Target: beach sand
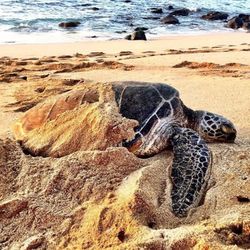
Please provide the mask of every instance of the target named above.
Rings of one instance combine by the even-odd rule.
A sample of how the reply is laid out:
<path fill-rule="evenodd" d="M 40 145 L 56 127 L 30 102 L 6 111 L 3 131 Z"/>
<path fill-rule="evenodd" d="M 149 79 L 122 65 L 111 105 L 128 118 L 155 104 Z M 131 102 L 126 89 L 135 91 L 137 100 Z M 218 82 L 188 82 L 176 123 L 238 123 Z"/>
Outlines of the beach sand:
<path fill-rule="evenodd" d="M 241 249 L 250 247 L 250 216 L 249 201 L 250 186 L 249 182 L 250 162 L 250 34 L 237 32 L 194 36 L 173 36 L 151 41 L 103 41 L 62 44 L 11 45 L 0 45 L 0 112 L 1 116 L 0 131 L 0 249 L 190 249 Z M 213 157 L 211 183 L 201 206 L 193 209 L 187 218 L 179 219 L 173 216 L 168 208 L 169 198 L 164 192 L 170 181 L 168 174 L 172 158 L 171 151 L 166 151 L 148 159 L 139 159 L 122 147 L 112 147 L 102 151 L 81 151 L 59 158 L 44 158 L 25 155 L 13 137 L 11 129 L 13 123 L 27 110 L 46 99 L 73 89 L 80 89 L 87 83 L 96 83 L 126 80 L 167 83 L 179 90 L 183 103 L 195 110 L 206 110 L 223 115 L 234 123 L 238 132 L 235 144 L 209 144 Z M 93 125 L 97 122 L 101 111 L 97 110 L 93 115 Z M 108 119 L 107 113 L 103 112 L 103 117 Z"/>

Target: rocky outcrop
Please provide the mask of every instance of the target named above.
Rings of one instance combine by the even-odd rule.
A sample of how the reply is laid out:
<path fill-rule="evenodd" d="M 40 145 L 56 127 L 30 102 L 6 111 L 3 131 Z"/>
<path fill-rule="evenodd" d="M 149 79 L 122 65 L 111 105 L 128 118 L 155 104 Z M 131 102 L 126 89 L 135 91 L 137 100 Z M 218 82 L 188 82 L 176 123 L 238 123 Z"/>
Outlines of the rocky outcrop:
<path fill-rule="evenodd" d="M 243 21 L 240 17 L 236 16 L 237 17 L 234 17 L 228 21 L 228 24 L 227 22 L 226 27 L 234 29 L 238 29 L 242 27 L 243 25 Z"/>
<path fill-rule="evenodd" d="M 59 23 L 59 27 L 64 28 L 74 28 L 80 25 L 82 23 L 78 22 L 72 22 L 74 21 L 70 22 L 63 22 Z"/>
<path fill-rule="evenodd" d="M 131 40 L 131 34 L 127 35 L 123 38 L 126 40 Z"/>
<path fill-rule="evenodd" d="M 243 14 L 239 14 L 239 15 L 234 17 L 229 20 L 225 26 L 229 28 L 236 29 L 242 28 L 248 30 L 250 30 L 250 15 Z"/>
<path fill-rule="evenodd" d="M 228 18 L 228 14 L 223 12 L 214 11 L 207 13 L 208 14 L 202 16 L 201 18 L 205 20 L 211 20 L 209 21 L 220 20 L 224 20 Z"/>
<path fill-rule="evenodd" d="M 133 30 L 135 31 L 139 31 L 140 30 L 145 31 L 149 29 L 145 27 L 138 27 Z"/>
<path fill-rule="evenodd" d="M 161 22 L 165 24 L 179 24 L 179 20 L 174 16 L 173 15 L 169 15 L 161 19 Z"/>
<path fill-rule="evenodd" d="M 140 29 L 132 33 L 131 38 L 131 40 L 147 40 L 146 37 L 145 32 L 142 30 Z"/>
<path fill-rule="evenodd" d="M 164 13 L 163 12 L 162 8 L 152 8 L 150 9 L 151 13 L 160 14 Z"/>
<path fill-rule="evenodd" d="M 239 14 L 238 17 L 240 18 L 245 22 L 250 22 L 250 15 L 244 14 Z"/>
<path fill-rule="evenodd" d="M 157 15 L 152 15 L 154 16 L 150 16 L 142 17 L 142 19 L 149 20 L 159 20 L 160 19 L 160 15 L 155 16 Z"/>
<path fill-rule="evenodd" d="M 185 8 L 181 9 L 179 9 L 171 12 L 170 15 L 181 16 L 188 16 L 190 12 L 190 10 Z"/>
<path fill-rule="evenodd" d="M 134 31 L 131 35 L 128 35 L 124 38 L 127 40 L 147 40 L 145 33 L 143 30 L 144 29 L 138 28 L 136 28 L 138 29 Z"/>
<path fill-rule="evenodd" d="M 242 28 L 248 31 L 250 31 L 250 22 L 244 22 Z"/>

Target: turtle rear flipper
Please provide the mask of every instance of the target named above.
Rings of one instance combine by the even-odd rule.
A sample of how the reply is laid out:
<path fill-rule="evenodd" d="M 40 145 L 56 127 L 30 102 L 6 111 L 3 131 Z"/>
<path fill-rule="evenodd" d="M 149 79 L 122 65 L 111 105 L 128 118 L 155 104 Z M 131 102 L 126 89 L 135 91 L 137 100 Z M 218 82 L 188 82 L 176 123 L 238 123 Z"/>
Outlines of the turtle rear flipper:
<path fill-rule="evenodd" d="M 173 212 L 176 216 L 181 217 L 187 216 L 188 211 L 192 208 L 198 206 L 204 194 L 205 189 L 209 178 L 210 172 L 210 153 L 208 148 L 206 144 L 196 132 L 190 129 L 178 127 L 174 129 L 170 141 L 173 147 L 174 156 L 171 173 L 172 185 L 171 195 L 172 203 L 172 208 Z"/>

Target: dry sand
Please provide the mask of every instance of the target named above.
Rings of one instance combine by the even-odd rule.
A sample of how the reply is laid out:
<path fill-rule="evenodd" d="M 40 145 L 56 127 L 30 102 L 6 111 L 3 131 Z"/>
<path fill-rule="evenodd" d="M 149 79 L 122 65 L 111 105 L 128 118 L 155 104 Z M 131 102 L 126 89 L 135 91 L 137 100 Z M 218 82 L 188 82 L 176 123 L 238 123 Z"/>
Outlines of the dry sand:
<path fill-rule="evenodd" d="M 250 186 L 249 182 L 250 164 L 250 34 L 227 33 L 196 36 L 170 37 L 153 41 L 114 41 L 85 43 L 33 45 L 0 45 L 0 110 L 1 114 L 0 133 L 0 249 L 243 249 L 248 249 L 250 245 Z M 209 144 L 213 157 L 211 182 L 203 204 L 192 211 L 186 219 L 179 219 L 173 216 L 168 208 L 169 198 L 164 192 L 170 181 L 168 174 L 172 159 L 172 153 L 167 151 L 148 159 L 139 159 L 122 147 L 112 147 L 105 150 L 79 151 L 60 158 L 26 156 L 14 139 L 11 130 L 12 123 L 27 110 L 46 99 L 73 89 L 82 89 L 86 83 L 94 83 L 120 80 L 131 80 L 168 83 L 178 89 L 185 104 L 194 109 L 208 110 L 223 115 L 233 121 L 238 131 L 238 136 L 235 144 Z M 97 138 L 99 133 L 103 141 L 103 135 L 99 125 L 102 118 L 108 121 L 110 110 L 104 106 L 97 105 L 97 109 L 84 111 L 93 113 L 91 120 Z M 116 115 L 117 110 L 112 104 L 109 108 L 113 111 L 111 124 L 122 118 Z M 124 125 L 121 132 L 125 132 L 128 127 Z M 56 126 L 51 126 L 51 134 Z"/>

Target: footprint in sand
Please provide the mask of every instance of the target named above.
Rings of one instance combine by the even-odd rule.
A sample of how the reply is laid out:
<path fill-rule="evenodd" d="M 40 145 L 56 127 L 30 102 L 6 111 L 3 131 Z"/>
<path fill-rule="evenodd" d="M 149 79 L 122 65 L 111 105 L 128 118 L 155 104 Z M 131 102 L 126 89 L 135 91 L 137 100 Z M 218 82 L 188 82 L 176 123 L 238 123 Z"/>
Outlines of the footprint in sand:
<path fill-rule="evenodd" d="M 157 52 L 154 51 L 145 51 L 141 53 L 145 54 L 153 54 Z"/>
<path fill-rule="evenodd" d="M 41 63 L 54 63 L 59 61 L 52 58 L 42 58 L 42 59 L 38 61 Z"/>
<path fill-rule="evenodd" d="M 133 55 L 133 52 L 129 51 L 121 51 L 119 54 L 119 56 L 122 56 Z"/>
<path fill-rule="evenodd" d="M 235 51 L 237 49 L 228 49 L 226 50 L 224 51 L 226 52 Z"/>
<path fill-rule="evenodd" d="M 36 57 L 33 57 L 29 58 L 25 58 L 21 60 L 23 61 L 33 61 L 38 60 L 40 59 Z"/>
<path fill-rule="evenodd" d="M 73 57 L 74 56 L 68 55 L 63 55 L 56 57 L 59 59 L 69 59 Z"/>
<path fill-rule="evenodd" d="M 103 63 L 104 61 L 104 59 L 97 59 L 96 62 L 99 63 Z"/>
<path fill-rule="evenodd" d="M 74 57 L 79 58 L 86 58 L 86 55 L 84 55 L 80 53 L 76 53 L 75 55 L 74 53 Z"/>
<path fill-rule="evenodd" d="M 103 52 L 92 52 L 86 56 L 92 57 L 101 56 L 105 55 L 105 53 Z"/>

